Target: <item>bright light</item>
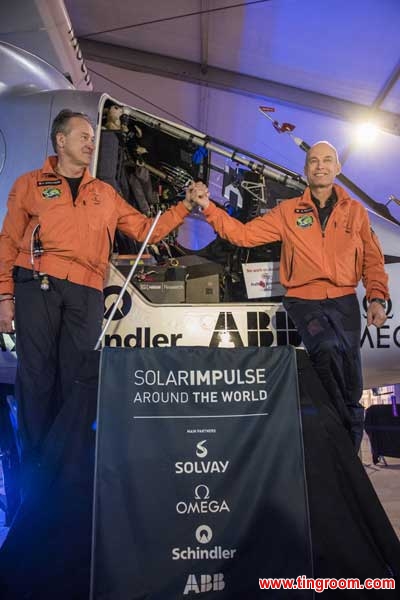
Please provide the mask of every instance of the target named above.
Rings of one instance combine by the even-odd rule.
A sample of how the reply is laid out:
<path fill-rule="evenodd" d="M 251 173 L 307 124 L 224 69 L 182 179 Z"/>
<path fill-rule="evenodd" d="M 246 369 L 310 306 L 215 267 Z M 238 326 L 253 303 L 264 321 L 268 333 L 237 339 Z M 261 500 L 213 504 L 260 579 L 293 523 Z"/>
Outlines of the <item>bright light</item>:
<path fill-rule="evenodd" d="M 379 131 L 378 127 L 372 122 L 365 122 L 359 124 L 356 129 L 356 139 L 358 143 L 363 144 L 367 144 L 369 145 L 375 142 L 377 135 Z"/>
<path fill-rule="evenodd" d="M 221 331 L 218 347 L 225 348 L 230 348 L 235 347 L 234 341 L 232 339 L 229 332 L 227 331 L 223 331 L 222 333 Z"/>

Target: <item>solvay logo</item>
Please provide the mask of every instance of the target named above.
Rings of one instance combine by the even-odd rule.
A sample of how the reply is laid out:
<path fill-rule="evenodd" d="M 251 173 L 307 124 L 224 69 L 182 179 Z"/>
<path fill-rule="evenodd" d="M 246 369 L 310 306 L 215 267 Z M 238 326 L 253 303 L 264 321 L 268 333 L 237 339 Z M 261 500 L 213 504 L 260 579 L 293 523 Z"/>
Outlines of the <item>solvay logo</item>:
<path fill-rule="evenodd" d="M 187 579 L 183 594 L 187 595 L 192 592 L 195 594 L 206 593 L 212 591 L 220 591 L 224 590 L 225 586 L 224 576 L 223 573 L 216 573 L 212 574 L 202 574 L 200 575 L 190 574 Z"/>
<path fill-rule="evenodd" d="M 199 460 L 201 461 L 179 461 L 175 463 L 175 474 L 206 474 L 225 473 L 229 465 L 229 461 L 210 460 L 206 461 Z M 202 440 L 196 443 L 196 453 L 197 457 L 202 458 L 206 457 L 208 454 L 208 450 L 205 446 L 207 440 Z"/>
<path fill-rule="evenodd" d="M 104 319 L 108 319 L 110 314 L 113 309 L 121 290 L 119 286 L 114 285 L 104 288 Z M 130 311 L 132 306 L 132 300 L 130 295 L 126 290 L 119 303 L 116 311 L 113 317 L 113 321 L 120 320 L 124 318 Z"/>
<path fill-rule="evenodd" d="M 212 540 L 213 534 L 212 529 L 207 525 L 201 525 L 196 529 L 195 534 L 195 536 L 197 541 L 202 544 L 206 544 L 210 542 Z"/>
<path fill-rule="evenodd" d="M 199 442 L 198 441 L 196 448 L 196 453 L 197 457 L 202 458 L 206 457 L 208 453 L 207 447 L 206 449 L 204 446 L 204 445 L 207 441 L 208 440 L 203 440 Z"/>

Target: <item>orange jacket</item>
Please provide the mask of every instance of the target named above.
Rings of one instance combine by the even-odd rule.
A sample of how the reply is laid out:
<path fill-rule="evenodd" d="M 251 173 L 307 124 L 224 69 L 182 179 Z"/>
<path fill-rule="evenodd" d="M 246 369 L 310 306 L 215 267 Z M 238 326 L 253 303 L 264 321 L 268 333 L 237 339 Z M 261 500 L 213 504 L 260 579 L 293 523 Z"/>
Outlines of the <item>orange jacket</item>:
<path fill-rule="evenodd" d="M 384 268 L 383 255 L 377 238 L 371 229 L 366 209 L 358 202 L 350 197 L 344 189 L 334 185 L 338 200 L 330 216 L 324 232 L 321 227 L 317 209 L 312 200 L 309 188 L 305 190 L 303 196 L 283 201 L 270 212 L 247 223 L 243 224 L 228 216 L 226 212 L 211 203 L 204 211 L 205 217 L 221 237 L 238 246 L 250 247 L 277 241 L 282 241 L 280 269 L 280 279 L 283 286 L 287 288 L 287 296 L 297 297 L 305 299 L 320 299 L 337 297 L 355 292 L 355 288 L 362 277 L 368 298 L 388 298 L 388 278 Z"/>
<path fill-rule="evenodd" d="M 8 209 L 0 236 L 0 294 L 13 293 L 12 269 L 14 265 L 32 269 L 31 254 L 32 231 L 40 223 L 40 238 L 44 252 L 40 259 L 35 259 L 35 269 L 47 274 L 76 283 L 102 290 L 116 228 L 139 241 L 143 241 L 153 221 L 129 205 L 111 186 L 94 178 L 86 168 L 74 205 L 68 182 L 54 171 L 57 161 L 57 157 L 49 157 L 42 168 L 22 175 L 14 184 L 8 199 Z M 181 203 L 161 215 L 151 239 L 152 243 L 159 240 L 181 224 L 188 211 Z"/>

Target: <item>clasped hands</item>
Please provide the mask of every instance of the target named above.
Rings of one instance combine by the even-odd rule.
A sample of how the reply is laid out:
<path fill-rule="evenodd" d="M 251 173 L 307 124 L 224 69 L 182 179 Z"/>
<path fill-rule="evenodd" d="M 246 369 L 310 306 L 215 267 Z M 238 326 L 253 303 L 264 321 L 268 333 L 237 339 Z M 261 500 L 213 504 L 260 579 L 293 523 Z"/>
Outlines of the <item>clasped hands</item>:
<path fill-rule="evenodd" d="M 200 182 L 193 182 L 187 187 L 186 191 L 185 198 L 183 202 L 188 210 L 190 211 L 197 205 L 204 209 L 208 207 L 209 201 L 209 194 L 207 186 L 203 183 L 199 181 Z"/>

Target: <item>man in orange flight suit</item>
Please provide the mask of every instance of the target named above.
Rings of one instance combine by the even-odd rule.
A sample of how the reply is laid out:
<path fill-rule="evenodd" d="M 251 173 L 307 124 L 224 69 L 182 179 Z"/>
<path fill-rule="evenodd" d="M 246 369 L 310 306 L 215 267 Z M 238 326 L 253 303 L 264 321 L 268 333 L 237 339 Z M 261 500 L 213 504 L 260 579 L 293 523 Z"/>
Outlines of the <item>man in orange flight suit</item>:
<path fill-rule="evenodd" d="M 31 466 L 39 463 L 42 444 L 62 404 L 69 395 L 81 360 L 80 352 L 93 349 L 100 334 L 103 315 L 103 285 L 116 228 L 139 241 L 144 240 L 153 221 L 129 205 L 111 186 L 93 177 L 88 169 L 94 149 L 94 132 L 88 116 L 65 109 L 58 114 L 52 125 L 51 137 L 56 156 L 49 157 L 42 168 L 25 174 L 18 178 L 9 195 L 8 208 L 0 238 L 0 332 L 12 332 L 14 316 L 17 335 L 17 352 L 18 360 L 16 386 L 19 427 L 22 445 L 22 465 L 28 474 Z M 150 241 L 158 241 L 181 224 L 191 207 L 186 197 L 182 202 L 166 211 L 160 218 Z"/>
<path fill-rule="evenodd" d="M 345 426 L 348 430 L 357 452 L 363 435 L 363 409 L 359 402 L 363 390 L 360 351 L 360 311 L 355 289 L 361 278 L 365 287 L 368 302 L 367 323 L 380 328 L 386 320 L 386 301 L 389 297 L 388 278 L 384 268 L 384 260 L 379 243 L 370 226 L 367 211 L 359 202 L 351 198 L 343 188 L 333 183 L 341 169 L 336 150 L 329 142 L 318 142 L 307 152 L 305 171 L 309 186 L 301 197 L 283 201 L 270 212 L 245 224 L 241 223 L 210 202 L 207 188 L 201 182 L 192 187 L 194 202 L 200 205 L 207 220 L 221 237 L 238 246 L 250 247 L 282 240 L 280 271 L 281 284 L 287 289 L 283 304 L 296 326 L 316 370 Z"/>

